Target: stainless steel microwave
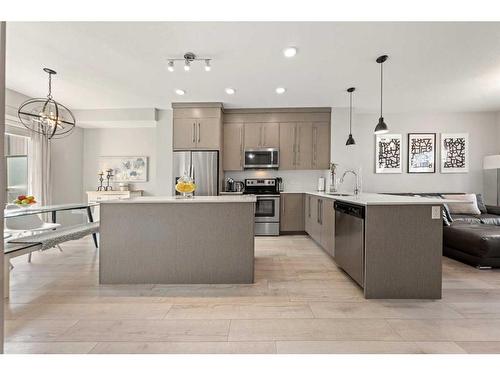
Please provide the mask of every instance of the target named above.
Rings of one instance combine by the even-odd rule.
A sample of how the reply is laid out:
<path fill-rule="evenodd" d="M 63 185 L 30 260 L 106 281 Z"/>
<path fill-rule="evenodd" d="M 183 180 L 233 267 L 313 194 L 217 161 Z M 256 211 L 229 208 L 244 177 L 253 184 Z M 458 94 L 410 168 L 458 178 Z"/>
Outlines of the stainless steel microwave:
<path fill-rule="evenodd" d="M 279 169 L 279 149 L 275 148 L 253 148 L 251 149 L 245 149 L 244 154 L 244 169 Z"/>

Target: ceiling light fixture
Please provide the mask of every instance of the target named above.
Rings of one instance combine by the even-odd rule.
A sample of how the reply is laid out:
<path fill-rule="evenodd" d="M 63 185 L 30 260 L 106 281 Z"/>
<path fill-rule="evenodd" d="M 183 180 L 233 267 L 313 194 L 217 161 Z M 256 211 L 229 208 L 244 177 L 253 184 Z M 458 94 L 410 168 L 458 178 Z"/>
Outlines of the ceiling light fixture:
<path fill-rule="evenodd" d="M 211 70 L 210 60 L 209 59 L 205 59 L 205 71 L 210 72 L 208 71 L 212 71 Z"/>
<path fill-rule="evenodd" d="M 388 55 L 382 55 L 376 59 L 376 62 L 381 65 L 380 66 L 380 115 L 378 123 L 376 126 L 374 133 L 377 134 L 383 134 L 388 132 L 389 130 L 387 125 L 384 121 L 383 114 L 383 63 L 388 59 Z"/>
<path fill-rule="evenodd" d="M 279 88 L 275 88 L 277 89 L 275 90 L 277 94 L 282 94 L 286 92 L 286 89 L 283 87 L 277 87 Z"/>
<path fill-rule="evenodd" d="M 199 57 L 191 52 L 186 52 L 182 58 L 174 57 L 168 59 L 168 70 L 173 73 L 174 69 L 174 61 L 184 61 L 184 71 L 190 71 L 192 63 L 198 61 L 204 61 L 205 65 L 204 69 L 207 72 L 211 71 L 211 63 L 212 59 L 207 57 Z"/>
<path fill-rule="evenodd" d="M 49 75 L 48 80 L 48 93 L 46 98 L 40 98 L 30 99 L 21 104 L 18 110 L 18 117 L 22 124 L 28 129 L 44 136 L 48 139 L 65 137 L 71 133 L 76 125 L 76 121 L 74 116 L 70 110 L 62 104 L 55 101 L 52 96 L 52 86 L 51 81 L 53 75 L 58 74 L 54 70 L 47 68 L 42 69 Z"/>
<path fill-rule="evenodd" d="M 226 88 L 225 91 L 228 95 L 232 95 L 235 94 L 235 90 L 232 88 Z"/>
<path fill-rule="evenodd" d="M 283 51 L 284 56 L 288 58 L 294 57 L 297 53 L 297 49 L 294 47 L 287 47 L 289 48 L 285 48 Z"/>
<path fill-rule="evenodd" d="M 174 62 L 173 60 L 169 60 L 168 65 L 168 71 L 173 72 L 174 70 Z"/>
<path fill-rule="evenodd" d="M 176 89 L 175 92 L 177 95 L 183 95 L 185 94 L 185 90 L 181 89 Z"/>
<path fill-rule="evenodd" d="M 354 89 L 356 88 L 352 87 L 346 90 L 349 93 L 350 97 L 350 104 L 349 109 L 350 107 L 349 118 L 349 134 L 348 138 L 346 142 L 346 146 L 353 145 L 355 145 L 355 141 L 352 135 L 352 93 L 356 90 Z"/>

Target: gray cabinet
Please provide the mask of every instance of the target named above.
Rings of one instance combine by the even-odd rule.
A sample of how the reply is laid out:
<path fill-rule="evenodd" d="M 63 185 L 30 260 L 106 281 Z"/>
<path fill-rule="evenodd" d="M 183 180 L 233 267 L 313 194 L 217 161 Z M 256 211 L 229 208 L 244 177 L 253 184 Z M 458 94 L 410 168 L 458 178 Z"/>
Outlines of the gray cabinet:
<path fill-rule="evenodd" d="M 279 123 L 274 123 L 270 122 L 268 123 L 245 123 L 244 130 L 244 142 L 245 148 L 279 148 Z"/>
<path fill-rule="evenodd" d="M 312 169 L 328 169 L 330 160 L 330 123 L 324 122 L 317 122 L 312 124 L 312 137 L 313 141 L 312 150 Z"/>
<path fill-rule="evenodd" d="M 222 105 L 219 103 L 173 103 L 173 150 L 190 150 L 194 149 L 215 150 L 220 150 L 222 145 Z"/>
<path fill-rule="evenodd" d="M 280 232 L 303 232 L 305 229 L 305 223 L 304 219 L 305 214 L 304 205 L 304 193 L 285 193 L 281 195 L 281 200 L 280 205 L 281 209 L 280 220 Z"/>
<path fill-rule="evenodd" d="M 242 123 L 224 123 L 223 142 L 223 169 L 226 171 L 238 171 L 243 170 L 243 145 L 244 129 Z"/>
<path fill-rule="evenodd" d="M 312 239 L 322 247 L 326 252 L 332 256 L 334 255 L 334 239 L 335 223 L 334 200 L 329 198 L 324 198 L 312 195 L 306 194 L 305 201 L 305 229 Z"/>

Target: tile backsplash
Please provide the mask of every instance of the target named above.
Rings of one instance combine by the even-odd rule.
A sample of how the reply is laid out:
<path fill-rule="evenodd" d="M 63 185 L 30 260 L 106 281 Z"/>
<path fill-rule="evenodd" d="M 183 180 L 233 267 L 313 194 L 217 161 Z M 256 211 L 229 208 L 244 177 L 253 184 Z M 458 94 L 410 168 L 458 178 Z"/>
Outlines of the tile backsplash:
<path fill-rule="evenodd" d="M 280 177 L 283 179 L 284 187 L 284 191 L 294 192 L 295 191 L 316 191 L 319 177 L 325 177 L 327 185 L 328 183 L 328 170 L 246 170 L 244 171 L 225 172 L 225 177 L 229 177 L 235 180 L 244 181 L 245 178 L 269 178 Z"/>

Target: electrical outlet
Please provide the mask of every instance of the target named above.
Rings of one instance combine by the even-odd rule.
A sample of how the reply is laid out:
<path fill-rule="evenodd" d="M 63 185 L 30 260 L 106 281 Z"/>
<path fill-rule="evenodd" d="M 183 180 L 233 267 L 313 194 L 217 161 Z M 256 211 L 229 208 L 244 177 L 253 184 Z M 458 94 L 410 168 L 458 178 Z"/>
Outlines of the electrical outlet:
<path fill-rule="evenodd" d="M 432 211 L 431 218 L 434 219 L 441 219 L 441 206 L 432 206 Z"/>

